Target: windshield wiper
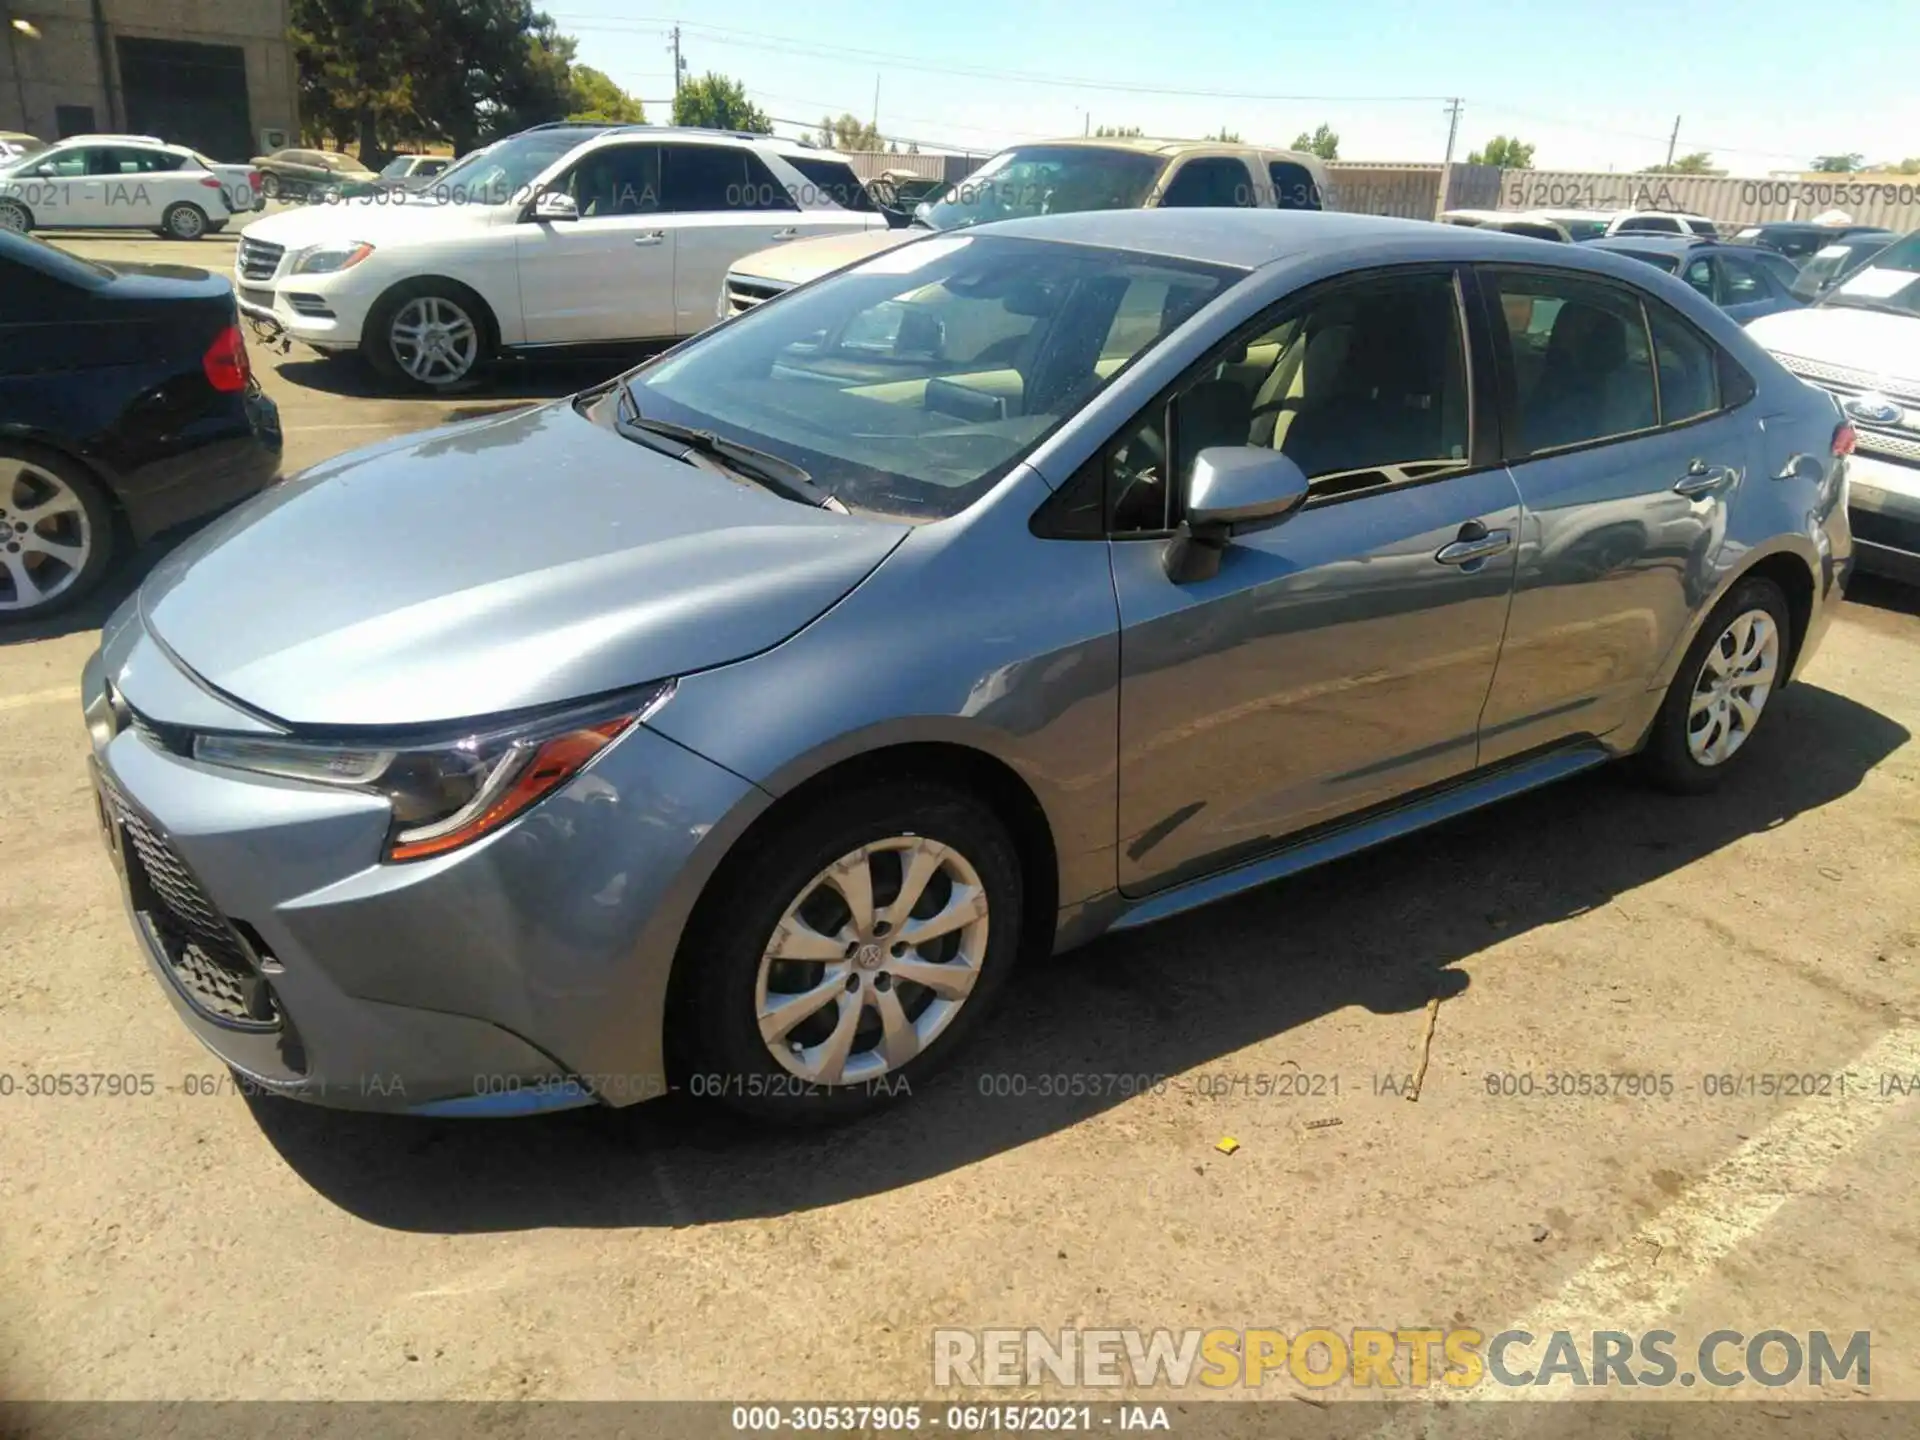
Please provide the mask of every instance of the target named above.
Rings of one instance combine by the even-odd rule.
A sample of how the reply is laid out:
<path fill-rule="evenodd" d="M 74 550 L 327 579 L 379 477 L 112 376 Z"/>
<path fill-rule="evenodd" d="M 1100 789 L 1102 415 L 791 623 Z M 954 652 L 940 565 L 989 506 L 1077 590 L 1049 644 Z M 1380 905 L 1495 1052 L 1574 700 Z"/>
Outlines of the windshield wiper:
<path fill-rule="evenodd" d="M 615 419 L 616 431 L 631 440 L 680 458 L 690 451 L 701 454 L 787 498 L 845 514 L 846 507 L 817 483 L 805 469 L 776 455 L 708 431 L 641 416 L 630 389 L 622 387 Z"/>

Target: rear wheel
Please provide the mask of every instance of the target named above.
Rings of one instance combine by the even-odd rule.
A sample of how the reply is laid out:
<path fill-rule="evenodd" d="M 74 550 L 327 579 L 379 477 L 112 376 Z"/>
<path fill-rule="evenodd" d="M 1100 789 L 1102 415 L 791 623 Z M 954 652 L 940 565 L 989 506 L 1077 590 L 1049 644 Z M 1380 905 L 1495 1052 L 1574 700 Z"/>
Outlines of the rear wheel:
<path fill-rule="evenodd" d="M 97 481 L 74 462 L 45 452 L 0 447 L 0 621 L 31 619 L 54 613 L 78 601 L 100 582 L 112 558 L 112 510 Z"/>
<path fill-rule="evenodd" d="M 207 232 L 208 220 L 206 213 L 197 206 L 187 202 L 179 202 L 169 207 L 162 216 L 164 231 L 170 238 L 183 241 L 197 240 Z"/>
<path fill-rule="evenodd" d="M 261 196 L 267 200 L 277 200 L 282 192 L 278 177 L 269 171 L 263 175 L 261 181 Z"/>
<path fill-rule="evenodd" d="M 1757 730 L 1775 693 L 1785 681 L 1791 638 L 1790 613 L 1781 587 L 1766 577 L 1752 577 L 1740 582 L 1709 616 L 1675 676 L 1642 753 L 1642 764 L 1654 782 L 1680 793 L 1700 793 L 1716 788 Z"/>
<path fill-rule="evenodd" d="M 1011 971 L 1019 944 L 1023 895 L 1018 853 L 1005 827 L 987 807 L 965 793 L 926 782 L 852 793 L 797 817 L 743 856 L 713 897 L 681 963 L 691 966 L 676 1016 L 691 1035 L 688 1091 L 754 1117 L 803 1124 L 849 1117 L 911 1094 L 912 1086 L 946 1064 L 985 1018 Z"/>

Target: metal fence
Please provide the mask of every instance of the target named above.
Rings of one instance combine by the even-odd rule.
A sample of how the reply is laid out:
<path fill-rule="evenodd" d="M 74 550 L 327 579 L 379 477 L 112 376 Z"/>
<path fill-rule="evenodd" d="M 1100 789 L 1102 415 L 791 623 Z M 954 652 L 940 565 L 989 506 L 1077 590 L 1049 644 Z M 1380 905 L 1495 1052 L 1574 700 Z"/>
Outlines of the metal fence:
<path fill-rule="evenodd" d="M 1810 220 L 1827 210 L 1843 210 L 1855 224 L 1878 225 L 1904 233 L 1920 229 L 1920 176 L 1884 175 L 1836 175 L 1753 178 L 1598 172 L 1507 170 L 1500 172 L 1497 208 L 1514 210 L 1544 208 L 1611 210 L 1625 208 L 1682 212 L 1705 216 L 1725 226 L 1773 220 Z"/>

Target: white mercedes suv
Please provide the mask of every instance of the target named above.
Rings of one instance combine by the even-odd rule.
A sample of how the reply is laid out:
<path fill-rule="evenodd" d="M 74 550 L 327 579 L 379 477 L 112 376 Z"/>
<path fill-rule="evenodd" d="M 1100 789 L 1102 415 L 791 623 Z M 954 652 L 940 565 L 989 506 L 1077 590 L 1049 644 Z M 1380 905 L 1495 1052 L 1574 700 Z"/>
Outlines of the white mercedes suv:
<path fill-rule="evenodd" d="M 519 133 L 468 156 L 420 188 L 313 203 L 254 222 L 242 233 L 235 261 L 241 310 L 322 353 L 359 352 L 392 383 L 441 390 L 462 385 L 497 354 L 676 340 L 714 323 L 713 299 L 731 262 L 775 242 L 886 226 L 844 157 L 764 136 L 644 126 L 609 127 L 560 123 Z"/>

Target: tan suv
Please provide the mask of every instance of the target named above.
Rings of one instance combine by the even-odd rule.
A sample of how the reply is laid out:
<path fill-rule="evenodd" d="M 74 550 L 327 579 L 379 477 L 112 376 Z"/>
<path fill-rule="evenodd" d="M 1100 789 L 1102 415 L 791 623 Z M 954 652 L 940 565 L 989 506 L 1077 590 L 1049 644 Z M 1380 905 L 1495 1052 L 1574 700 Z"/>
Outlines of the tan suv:
<path fill-rule="evenodd" d="M 1233 143 L 1135 138 L 1058 140 L 1018 145 L 1003 151 L 939 195 L 920 204 L 908 226 L 776 245 L 744 257 L 728 271 L 716 318 L 725 319 L 804 282 L 933 231 L 947 231 L 995 220 L 1077 211 L 1166 207 L 1332 208 L 1327 174 L 1317 157 L 1299 152 Z"/>

